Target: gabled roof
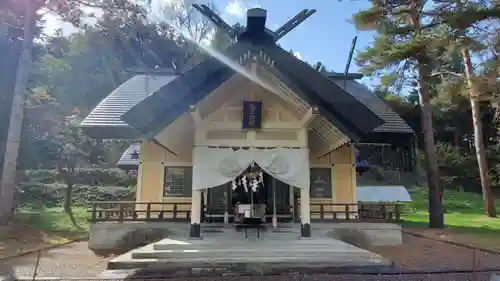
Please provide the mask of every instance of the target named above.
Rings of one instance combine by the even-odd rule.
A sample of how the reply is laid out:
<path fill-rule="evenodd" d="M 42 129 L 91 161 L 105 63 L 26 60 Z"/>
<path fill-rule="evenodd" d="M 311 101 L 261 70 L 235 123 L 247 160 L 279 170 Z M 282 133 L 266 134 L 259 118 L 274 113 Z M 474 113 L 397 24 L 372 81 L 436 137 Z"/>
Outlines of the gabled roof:
<path fill-rule="evenodd" d="M 274 76 L 308 103 L 319 108 L 321 115 L 353 141 L 365 141 L 369 140 L 386 141 L 388 134 L 391 142 L 397 138 L 407 139 L 412 132 L 408 125 L 380 99 L 354 81 L 352 76 L 343 77 L 346 83 L 337 81 L 338 77 L 320 73 L 307 64 L 276 45 L 276 38 L 265 28 L 266 11 L 262 9 L 253 9 L 248 11 L 247 26 L 237 37 L 239 41 L 225 50 L 222 55 L 210 55 L 180 75 L 153 75 L 158 81 L 151 82 L 145 75 L 136 76 L 123 84 L 100 103 L 81 124 L 89 136 L 105 138 L 152 138 L 171 123 L 227 80 L 238 72 L 231 64 L 239 67 L 247 58 L 256 58 L 265 63 L 261 64 Z"/>
<path fill-rule="evenodd" d="M 258 45 L 253 42 L 244 40 L 230 46 L 223 54 L 233 62 L 246 53 L 257 54 L 263 52 L 274 62 L 274 66 L 289 82 L 291 88 L 298 88 L 304 96 L 303 98 L 311 104 L 319 106 L 327 119 L 353 139 L 358 140 L 378 127 L 383 124 L 383 120 L 355 98 L 326 77 L 275 44 L 266 44 Z M 122 116 L 122 120 L 148 137 L 154 136 L 189 109 L 189 105 L 194 105 L 237 72 L 214 57 L 210 57 L 180 76 L 140 102 Z"/>
<path fill-rule="evenodd" d="M 123 83 L 98 104 L 84 120 L 80 125 L 89 136 L 94 137 L 100 137 L 104 135 L 108 138 L 131 139 L 140 137 L 140 133 L 120 119 L 122 115 L 148 96 L 175 79 L 178 75 L 149 75 L 141 74 L 134 76 Z"/>
<path fill-rule="evenodd" d="M 116 164 L 118 168 L 125 169 L 132 169 L 136 168 L 139 164 L 139 159 L 135 159 L 134 153 L 136 153 L 140 156 L 140 143 L 136 142 L 138 143 L 134 143 L 128 147 L 124 153 Z"/>

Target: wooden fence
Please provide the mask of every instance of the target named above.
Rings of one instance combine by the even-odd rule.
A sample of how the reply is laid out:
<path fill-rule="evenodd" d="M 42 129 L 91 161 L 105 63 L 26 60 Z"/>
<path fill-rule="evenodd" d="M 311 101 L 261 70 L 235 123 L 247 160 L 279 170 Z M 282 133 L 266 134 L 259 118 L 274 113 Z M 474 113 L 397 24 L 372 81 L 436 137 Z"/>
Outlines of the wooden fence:
<path fill-rule="evenodd" d="M 190 221 L 191 215 L 191 203 L 142 202 L 118 201 L 107 201 L 103 202 L 92 202 L 90 211 L 91 215 L 90 222 L 118 222 L 141 221 Z M 401 222 L 401 205 L 397 204 L 369 204 L 365 203 L 353 204 L 331 203 L 311 203 L 311 221 L 331 221 L 338 222 L 342 221 L 361 222 Z M 208 220 L 213 214 L 206 212 L 201 215 Z M 207 207 L 207 212 L 211 209 Z"/>

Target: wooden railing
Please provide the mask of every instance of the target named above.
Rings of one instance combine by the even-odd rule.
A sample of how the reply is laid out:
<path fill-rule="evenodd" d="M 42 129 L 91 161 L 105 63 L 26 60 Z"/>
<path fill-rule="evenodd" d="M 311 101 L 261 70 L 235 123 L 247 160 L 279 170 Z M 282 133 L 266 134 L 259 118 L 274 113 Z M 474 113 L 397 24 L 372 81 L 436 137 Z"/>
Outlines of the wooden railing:
<path fill-rule="evenodd" d="M 176 203 L 154 202 L 115 201 L 107 202 L 92 202 L 90 211 L 91 215 L 90 222 L 115 222 L 138 221 L 189 221 L 191 216 L 191 203 Z"/>
<path fill-rule="evenodd" d="M 191 203 L 142 202 L 120 201 L 92 202 L 90 213 L 91 213 L 90 222 L 117 222 L 140 221 L 190 221 L 191 215 Z M 397 204 L 371 204 L 365 203 L 353 204 L 331 203 L 311 203 L 311 221 L 350 221 L 354 222 L 358 221 L 367 222 L 397 222 L 401 221 L 401 205 Z M 211 220 L 213 210 L 207 210 L 208 212 L 204 214 L 206 220 Z"/>
<path fill-rule="evenodd" d="M 376 222 L 397 222 L 401 221 L 401 204 L 385 204 L 377 203 L 373 204 L 367 203 L 350 204 L 332 203 L 311 203 L 311 220 L 328 221 L 328 220 L 335 221 L 353 221 Z"/>

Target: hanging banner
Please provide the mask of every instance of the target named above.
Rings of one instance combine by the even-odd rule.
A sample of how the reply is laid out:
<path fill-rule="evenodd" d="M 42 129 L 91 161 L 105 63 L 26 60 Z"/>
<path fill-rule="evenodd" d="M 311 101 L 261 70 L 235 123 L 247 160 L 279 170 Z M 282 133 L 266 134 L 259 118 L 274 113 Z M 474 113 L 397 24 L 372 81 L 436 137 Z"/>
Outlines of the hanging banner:
<path fill-rule="evenodd" d="M 262 102 L 258 101 L 243 101 L 243 123 L 242 125 L 243 129 L 261 129 L 262 127 Z"/>

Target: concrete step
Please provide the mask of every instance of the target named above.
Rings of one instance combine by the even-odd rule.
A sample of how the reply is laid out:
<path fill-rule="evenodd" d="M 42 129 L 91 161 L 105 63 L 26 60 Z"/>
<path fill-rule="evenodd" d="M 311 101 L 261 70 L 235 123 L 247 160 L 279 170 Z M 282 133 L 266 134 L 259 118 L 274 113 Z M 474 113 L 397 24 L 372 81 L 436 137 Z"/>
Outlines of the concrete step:
<path fill-rule="evenodd" d="M 122 260 L 114 259 L 108 263 L 108 269 L 150 269 L 154 268 L 171 269 L 213 268 L 237 268 L 237 272 L 242 272 L 242 266 L 247 268 L 252 267 L 258 267 L 259 271 L 263 271 L 281 269 L 289 272 L 299 268 L 318 268 L 329 269 L 351 267 L 355 268 L 372 267 L 386 267 L 390 266 L 390 262 L 380 257 L 368 257 L 357 255 L 348 255 L 330 254 L 332 255 L 300 256 L 264 256 L 238 257 L 232 256 L 205 258 L 207 257 L 192 257 L 188 258 L 174 257 L 162 259 L 142 259 Z"/>
<path fill-rule="evenodd" d="M 311 247 L 331 249 L 335 248 L 336 243 L 328 241 L 308 240 L 300 240 L 298 239 L 289 244 L 284 244 L 283 242 L 268 240 L 256 240 L 242 239 L 242 241 L 225 241 L 224 246 L 221 246 L 222 241 L 216 244 L 212 242 L 204 242 L 203 240 L 193 241 L 193 243 L 172 243 L 160 241 L 152 245 L 153 250 L 167 250 L 190 249 L 210 249 L 214 248 L 237 249 L 257 248 L 266 250 L 267 251 L 274 248 L 283 248 L 287 249 L 293 246 L 292 248 L 297 249 L 302 247 L 307 249 Z M 344 243 L 341 248 L 348 248 L 359 249 L 357 247 Z"/>
<path fill-rule="evenodd" d="M 223 247 L 217 247 L 216 245 L 202 244 L 181 245 L 177 244 L 155 244 L 152 246 L 152 250 L 157 251 L 195 251 L 193 250 L 202 251 L 209 251 L 213 250 L 218 251 L 244 251 L 248 250 L 253 251 L 265 251 L 267 252 L 273 249 L 278 248 L 285 251 L 301 251 L 303 250 L 334 251 L 336 248 L 331 245 L 325 244 L 296 244 L 283 247 L 277 247 L 276 243 L 266 243 L 251 245 L 247 243 L 229 243 L 227 248 Z M 349 251 L 359 251 L 359 248 L 345 246 L 342 251 L 345 251 L 346 248 L 348 252 Z"/>
<path fill-rule="evenodd" d="M 296 251 L 291 250 L 287 251 L 282 250 L 276 251 L 250 250 L 231 250 L 231 251 L 219 249 L 201 251 L 197 250 L 189 251 L 163 251 L 141 252 L 132 252 L 132 259 L 159 259 L 163 260 L 168 259 L 192 259 L 203 258 L 212 260 L 213 259 L 222 259 L 255 258 L 260 259 L 264 257 L 278 259 L 278 260 L 287 258 L 294 259 L 303 259 L 316 258 L 327 259 L 343 257 L 344 259 L 373 258 L 377 257 L 377 255 L 371 253 L 349 252 L 338 252 L 332 250 L 324 251 L 311 250 L 307 251 L 302 250 Z"/>

